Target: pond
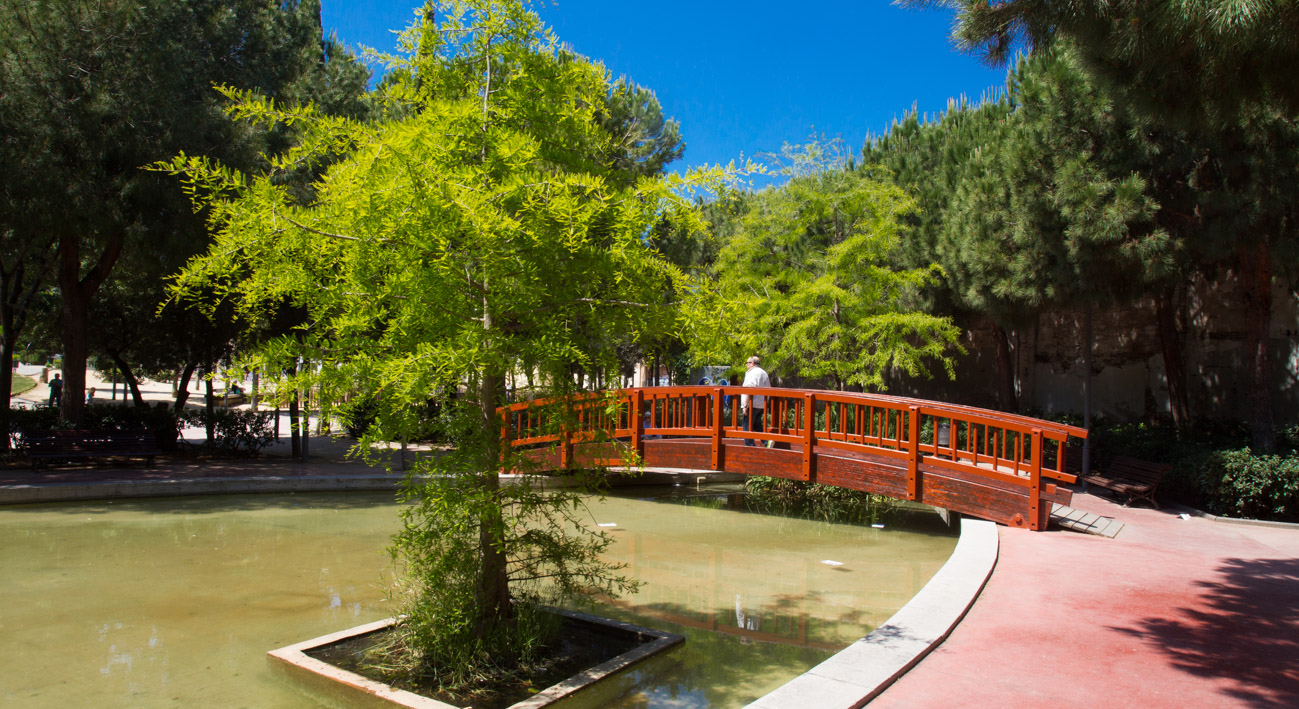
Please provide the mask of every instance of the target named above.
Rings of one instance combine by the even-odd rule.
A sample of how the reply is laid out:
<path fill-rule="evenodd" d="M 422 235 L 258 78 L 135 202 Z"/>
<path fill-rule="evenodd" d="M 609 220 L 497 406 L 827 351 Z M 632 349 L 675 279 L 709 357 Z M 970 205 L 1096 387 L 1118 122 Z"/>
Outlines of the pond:
<path fill-rule="evenodd" d="M 7 707 L 98 706 L 173 707 L 182 705 L 271 708 L 318 706 L 312 698 L 268 668 L 266 650 L 389 616 L 382 584 L 390 565 L 385 549 L 398 520 L 391 494 L 334 493 L 305 495 L 245 495 L 0 507 L 0 703 Z M 911 597 L 948 558 L 956 538 L 922 516 L 922 531 L 843 525 L 746 513 L 733 490 L 691 490 L 687 497 L 677 491 L 640 489 L 590 504 L 592 516 L 617 538 L 609 555 L 647 583 L 636 594 L 594 611 L 687 635 L 686 644 L 621 676 L 609 686 L 579 694 L 564 707 L 644 706 L 739 707 L 804 671 L 885 620 Z"/>

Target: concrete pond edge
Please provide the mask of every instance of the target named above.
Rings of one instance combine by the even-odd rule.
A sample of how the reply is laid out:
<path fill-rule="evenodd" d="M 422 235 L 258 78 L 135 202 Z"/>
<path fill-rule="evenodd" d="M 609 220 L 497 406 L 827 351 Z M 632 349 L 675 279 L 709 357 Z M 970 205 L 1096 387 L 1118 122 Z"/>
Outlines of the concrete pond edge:
<path fill-rule="evenodd" d="M 410 709 L 459 709 L 453 705 L 393 687 L 340 668 L 307 655 L 308 651 L 352 638 L 385 630 L 396 622 L 396 618 L 388 618 L 308 640 L 268 652 L 268 660 L 281 671 L 311 688 L 333 696 L 344 695 L 364 701 L 369 705 Z M 684 636 L 647 628 L 620 621 L 557 608 L 549 608 L 551 612 L 580 621 L 654 638 L 602 663 L 582 671 L 528 698 L 511 705 L 508 709 L 540 709 L 656 654 L 682 643 Z"/>
<path fill-rule="evenodd" d="M 371 474 L 328 473 L 312 475 L 259 475 L 212 477 L 183 477 L 151 479 L 57 482 L 39 481 L 0 485 L 0 504 L 37 504 L 94 500 L 234 494 L 396 491 L 403 479 L 402 474 Z M 638 475 L 621 474 L 615 484 L 619 486 L 672 485 L 695 485 L 741 481 L 746 476 L 736 473 L 681 471 L 670 469 L 647 469 Z M 561 488 L 572 486 L 563 479 L 543 479 L 543 487 Z M 502 475 L 503 485 L 523 479 L 521 475 Z"/>
<path fill-rule="evenodd" d="M 948 636 L 972 606 L 995 567 L 999 551 L 998 528 L 993 522 L 963 518 L 958 544 L 948 560 L 915 597 L 876 630 L 810 670 L 749 705 L 748 709 L 803 709 L 807 707 L 822 709 L 855 709 L 868 703 L 919 662 Z"/>

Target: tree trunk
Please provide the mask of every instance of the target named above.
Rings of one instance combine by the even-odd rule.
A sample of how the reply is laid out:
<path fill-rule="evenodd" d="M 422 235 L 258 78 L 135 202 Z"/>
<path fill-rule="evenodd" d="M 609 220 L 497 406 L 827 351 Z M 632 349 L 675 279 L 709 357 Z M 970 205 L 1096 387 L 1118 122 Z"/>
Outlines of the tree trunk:
<path fill-rule="evenodd" d="M 183 411 L 189 397 L 188 385 L 199 362 L 187 362 L 179 376 L 176 392 L 175 402 L 173 406 L 173 411 L 178 414 Z"/>
<path fill-rule="evenodd" d="M 1004 412 L 1018 413 L 1018 404 L 1015 389 L 1015 372 L 1009 344 L 1009 333 L 998 324 L 993 322 L 993 337 L 996 350 L 996 359 L 998 382 L 998 405 Z"/>
<path fill-rule="evenodd" d="M 310 389 L 304 392 L 300 411 L 301 429 L 301 449 L 299 461 L 304 463 L 308 461 L 311 431 L 311 426 L 310 417 L 313 400 Z"/>
<path fill-rule="evenodd" d="M 206 444 L 209 449 L 215 449 L 214 421 L 215 413 L 215 399 L 213 387 L 213 383 L 211 377 L 206 377 L 204 381 L 205 387 L 205 407 L 207 415 L 205 419 L 205 436 Z"/>
<path fill-rule="evenodd" d="M 93 297 L 116 263 L 124 245 L 124 234 L 116 233 L 109 238 L 95 265 L 85 276 L 81 277 L 82 255 L 78 238 L 72 234 L 61 234 L 59 241 L 59 278 L 63 348 L 62 372 L 64 381 L 61 411 L 62 419 L 79 428 L 84 419 L 85 373 L 88 356 L 89 307 Z"/>
<path fill-rule="evenodd" d="M 1247 358 L 1250 380 L 1249 405 L 1253 452 L 1257 454 L 1271 454 L 1276 452 L 1277 446 L 1271 392 L 1272 363 L 1268 336 L 1272 304 L 1271 290 L 1272 280 L 1269 248 L 1265 241 L 1251 247 L 1241 247 L 1239 251 L 1241 287 L 1246 308 Z"/>
<path fill-rule="evenodd" d="M 1184 433 L 1190 426 L 1190 414 L 1186 388 L 1186 375 L 1182 341 L 1177 324 L 1176 288 L 1170 287 L 1160 292 L 1155 298 L 1157 326 L 1169 397 L 1170 410 L 1175 428 Z"/>
<path fill-rule="evenodd" d="M 4 402 L 3 408 L 0 412 L 0 450 L 6 450 L 10 449 L 9 424 L 10 418 L 11 392 L 13 381 L 13 353 L 11 344 L 13 340 L 8 337 L 9 323 L 5 322 L 5 334 L 0 337 L 0 386 L 3 390 Z"/>
<path fill-rule="evenodd" d="M 477 589 L 477 607 L 481 615 L 478 630 L 480 635 L 512 614 L 507 572 L 507 557 L 504 549 L 505 537 L 505 525 L 499 499 L 500 420 L 496 412 L 498 375 L 494 372 L 484 372 L 479 387 L 480 418 L 482 429 L 486 434 L 485 456 L 481 484 L 485 500 L 479 522 L 479 547 L 480 565 Z"/>
<path fill-rule="evenodd" d="M 290 457 L 295 458 L 300 458 L 301 454 L 301 441 L 299 427 L 299 401 L 295 383 L 295 389 L 293 397 L 290 400 L 288 409 L 290 440 L 291 444 Z M 286 372 L 292 378 L 297 372 L 296 362 L 293 367 Z"/>
<path fill-rule="evenodd" d="M 120 356 L 118 352 L 108 352 L 117 369 L 122 375 L 124 381 L 124 385 L 130 390 L 134 406 L 138 408 L 142 408 L 146 406 L 139 388 L 138 381 L 128 363 Z"/>

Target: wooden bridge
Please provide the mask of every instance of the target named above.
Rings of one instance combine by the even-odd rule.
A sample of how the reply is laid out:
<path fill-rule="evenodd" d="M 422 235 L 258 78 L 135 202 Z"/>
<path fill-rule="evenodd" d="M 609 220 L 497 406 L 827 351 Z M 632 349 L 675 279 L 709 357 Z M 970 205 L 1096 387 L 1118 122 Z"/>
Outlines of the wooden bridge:
<path fill-rule="evenodd" d="M 1019 528 L 1044 530 L 1054 502 L 1067 505 L 1071 494 L 1055 483 L 1076 481 L 1066 470 L 1066 445 L 1070 437 L 1086 438 L 1085 429 L 1012 414 L 930 401 L 875 394 L 772 388 L 688 386 L 639 388 L 584 395 L 560 401 L 521 402 L 502 408 L 502 443 L 508 466 L 554 471 L 577 467 L 619 464 L 633 449 L 646 466 L 732 472 L 822 483 L 940 507 Z M 739 408 L 740 394 L 765 396 L 763 433 L 746 431 Z"/>

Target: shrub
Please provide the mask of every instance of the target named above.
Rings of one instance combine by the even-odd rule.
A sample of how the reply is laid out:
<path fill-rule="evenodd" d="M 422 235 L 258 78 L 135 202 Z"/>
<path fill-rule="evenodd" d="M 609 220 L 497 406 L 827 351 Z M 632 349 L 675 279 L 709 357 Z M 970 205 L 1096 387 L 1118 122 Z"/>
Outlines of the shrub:
<path fill-rule="evenodd" d="M 179 431 L 179 418 L 167 407 L 140 408 L 107 404 L 91 404 L 85 408 L 84 421 L 80 429 L 89 430 L 138 431 L 147 430 L 155 434 L 162 450 L 174 450 Z M 15 409 L 10 411 L 10 427 L 9 434 L 12 446 L 20 446 L 23 438 L 56 430 L 64 430 L 72 428 L 59 418 L 59 410 L 51 407 L 39 407 L 32 409 Z"/>
<path fill-rule="evenodd" d="M 1101 420 L 1091 427 L 1091 439 L 1095 454 L 1093 468 L 1100 469 L 1115 456 L 1126 456 L 1171 464 L 1173 469 L 1160 486 L 1160 496 L 1173 498 L 1213 513 L 1230 516 L 1277 520 L 1299 520 L 1299 425 L 1278 430 L 1279 455 L 1255 455 L 1247 446 L 1251 436 L 1248 428 L 1235 421 L 1198 421 L 1190 432 L 1180 434 L 1173 427 L 1134 423 L 1113 423 Z"/>
<path fill-rule="evenodd" d="M 339 406 L 337 411 L 343 427 L 351 438 L 358 439 L 365 435 L 375 423 L 379 412 L 379 405 L 376 399 L 372 397 L 359 397 Z"/>
<path fill-rule="evenodd" d="M 1299 454 L 1292 452 L 1288 455 L 1254 455 L 1248 447 L 1243 449 L 1216 451 L 1204 457 L 1196 472 L 1195 482 L 1209 512 L 1236 517 L 1299 521 Z"/>
<path fill-rule="evenodd" d="M 255 456 L 264 448 L 276 440 L 273 424 L 274 412 L 219 408 L 215 408 L 211 413 L 206 409 L 187 410 L 182 416 L 190 425 L 206 428 L 210 419 L 217 449 L 229 454 Z"/>

